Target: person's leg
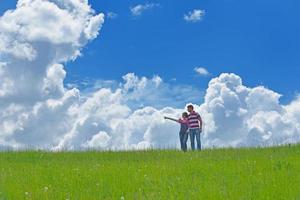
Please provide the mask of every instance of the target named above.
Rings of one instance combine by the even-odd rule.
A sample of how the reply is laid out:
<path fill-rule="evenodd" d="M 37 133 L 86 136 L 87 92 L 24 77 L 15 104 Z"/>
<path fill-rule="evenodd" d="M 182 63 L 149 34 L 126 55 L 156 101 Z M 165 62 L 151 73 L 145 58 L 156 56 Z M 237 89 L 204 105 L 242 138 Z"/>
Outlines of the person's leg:
<path fill-rule="evenodd" d="M 183 151 L 185 151 L 186 153 L 187 149 L 187 144 L 188 136 L 188 132 L 185 132 L 183 136 Z"/>
<path fill-rule="evenodd" d="M 184 132 L 183 134 L 180 130 L 179 134 L 180 142 L 181 150 L 185 149 L 184 148 L 183 141 Z"/>
<path fill-rule="evenodd" d="M 194 152 L 195 148 L 195 131 L 196 130 L 192 129 L 190 131 L 189 129 L 190 137 L 191 144 L 191 148 Z"/>
<path fill-rule="evenodd" d="M 197 148 L 199 150 L 201 150 L 201 139 L 200 130 L 198 129 L 196 129 L 195 136 L 196 134 Z"/>

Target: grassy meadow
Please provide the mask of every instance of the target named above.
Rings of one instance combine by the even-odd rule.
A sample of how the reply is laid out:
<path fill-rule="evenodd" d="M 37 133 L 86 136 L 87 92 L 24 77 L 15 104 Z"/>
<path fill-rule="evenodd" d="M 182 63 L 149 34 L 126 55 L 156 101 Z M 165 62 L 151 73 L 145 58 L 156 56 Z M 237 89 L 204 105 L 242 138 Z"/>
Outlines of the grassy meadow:
<path fill-rule="evenodd" d="M 246 200 L 251 199 L 255 200 L 294 199 L 300 199 L 300 146 L 249 149 L 226 149 L 206 150 L 199 152 L 191 152 L 185 153 L 173 150 L 162 150 L 127 152 L 61 152 L 57 153 L 43 152 L 0 152 L 0 199 L 33 199 L 42 200 L 46 199 L 65 200 L 81 199 L 85 200 L 94 199 L 176 199 L 233 199 Z"/>

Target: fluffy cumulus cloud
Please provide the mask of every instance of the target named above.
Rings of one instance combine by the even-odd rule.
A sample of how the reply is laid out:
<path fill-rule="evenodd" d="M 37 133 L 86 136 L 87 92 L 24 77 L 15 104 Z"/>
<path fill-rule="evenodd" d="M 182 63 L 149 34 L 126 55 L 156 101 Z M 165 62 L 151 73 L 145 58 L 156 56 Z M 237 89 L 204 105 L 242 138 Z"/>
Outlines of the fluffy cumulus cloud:
<path fill-rule="evenodd" d="M 66 73 L 62 64 L 68 61 L 76 59 L 80 54 L 80 50 L 84 46 L 91 40 L 97 37 L 100 29 L 104 21 L 104 15 L 95 13 L 88 4 L 87 0 L 19 0 L 16 5 L 16 9 L 6 11 L 0 19 L 0 115 L 0 144 L 14 146 L 50 146 L 59 140 L 62 132 L 70 129 L 70 123 L 75 115 L 73 109 L 75 109 L 80 95 L 76 89 L 68 90 L 65 89 L 63 83 Z"/>
<path fill-rule="evenodd" d="M 177 132 L 179 128 L 177 124 L 163 120 L 163 116 L 179 117 L 185 106 L 166 107 L 172 100 L 182 102 L 201 102 L 201 93 L 197 94 L 198 98 L 189 98 L 191 91 L 198 91 L 194 88 L 185 86 L 174 86 L 165 82 L 158 75 L 151 78 L 139 77 L 132 73 L 125 75 L 121 84 L 114 81 L 100 81 L 99 85 L 91 90 L 81 91 L 71 86 L 65 87 L 63 83 L 66 75 L 63 64 L 78 57 L 82 48 L 90 41 L 97 37 L 104 21 L 104 16 L 93 11 L 86 0 L 19 0 L 16 9 L 7 11 L 0 19 L 0 149 L 37 148 L 51 150 L 77 150 L 94 148 L 99 149 L 133 149 L 178 147 Z M 291 143 L 300 141 L 300 97 L 287 105 L 282 105 L 279 100 L 281 95 L 262 86 L 253 88 L 244 86 L 240 77 L 234 74 L 225 73 L 210 81 L 202 105 L 194 105 L 204 118 L 205 124 L 203 140 L 205 147 L 222 146 L 248 146 L 267 145 Z"/>
<path fill-rule="evenodd" d="M 281 105 L 279 99 L 281 95 L 273 91 L 261 86 L 253 88 L 249 88 L 243 85 L 240 77 L 234 74 L 221 74 L 220 76 L 211 80 L 205 96 L 205 102 L 198 108 L 203 115 L 207 124 L 206 129 L 207 133 L 204 138 L 207 146 L 246 146 L 269 145 L 274 145 L 299 142 L 300 137 L 299 130 L 299 116 L 296 115 L 299 103 L 299 98 L 288 105 Z"/>
<path fill-rule="evenodd" d="M 196 22 L 201 21 L 205 14 L 205 11 L 200 9 L 194 9 L 194 10 L 189 12 L 183 16 L 183 19 L 188 22 Z"/>

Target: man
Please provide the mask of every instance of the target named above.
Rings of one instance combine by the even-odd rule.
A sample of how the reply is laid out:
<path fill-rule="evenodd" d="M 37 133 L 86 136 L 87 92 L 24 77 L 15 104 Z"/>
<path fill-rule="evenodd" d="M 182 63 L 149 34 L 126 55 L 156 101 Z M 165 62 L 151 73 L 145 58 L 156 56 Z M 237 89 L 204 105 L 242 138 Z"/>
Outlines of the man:
<path fill-rule="evenodd" d="M 190 135 L 191 147 L 194 152 L 195 148 L 195 138 L 196 136 L 197 145 L 197 149 L 200 150 L 201 150 L 201 141 L 200 134 L 202 131 L 202 119 L 199 113 L 195 112 L 194 109 L 193 105 L 188 105 L 187 109 L 188 109 L 189 114 L 188 118 L 189 130 Z"/>

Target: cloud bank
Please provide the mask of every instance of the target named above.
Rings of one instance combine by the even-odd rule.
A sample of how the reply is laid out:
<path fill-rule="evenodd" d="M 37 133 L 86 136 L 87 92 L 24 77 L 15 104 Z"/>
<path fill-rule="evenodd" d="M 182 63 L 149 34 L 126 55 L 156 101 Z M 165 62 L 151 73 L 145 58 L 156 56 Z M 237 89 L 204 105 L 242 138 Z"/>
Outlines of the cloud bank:
<path fill-rule="evenodd" d="M 164 115 L 179 117 L 184 108 L 173 108 L 164 106 L 169 103 L 167 96 L 173 96 L 188 97 L 193 88 L 181 87 L 172 87 L 164 82 L 158 75 L 151 78 L 139 77 L 132 73 L 123 76 L 123 82 L 112 87 L 105 85 L 89 92 L 83 92 L 75 88 L 66 88 L 63 83 L 66 75 L 63 64 L 78 57 L 82 48 L 90 41 L 97 37 L 104 21 L 104 15 L 95 13 L 85 0 L 19 0 L 16 9 L 7 11 L 0 19 L 0 149 L 8 149 L 36 148 L 50 150 L 79 150 L 92 148 L 121 150 L 125 149 L 168 148 L 178 147 L 177 132 L 179 128 L 177 124 L 162 120 Z M 200 105 L 194 105 L 201 114 L 205 122 L 205 133 L 203 137 L 204 147 L 249 146 L 282 144 L 300 142 L 300 98 L 296 99 L 287 105 L 280 104 L 280 94 L 261 86 L 253 88 L 246 87 L 239 76 L 227 72 L 211 80 L 205 93 L 204 102 Z M 161 101 L 165 101 L 165 105 L 157 106 Z M 189 99 L 197 103 L 196 99 Z M 199 95 L 199 103 L 202 95 Z"/>

